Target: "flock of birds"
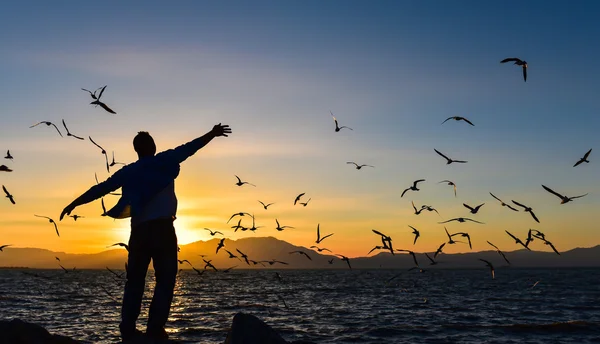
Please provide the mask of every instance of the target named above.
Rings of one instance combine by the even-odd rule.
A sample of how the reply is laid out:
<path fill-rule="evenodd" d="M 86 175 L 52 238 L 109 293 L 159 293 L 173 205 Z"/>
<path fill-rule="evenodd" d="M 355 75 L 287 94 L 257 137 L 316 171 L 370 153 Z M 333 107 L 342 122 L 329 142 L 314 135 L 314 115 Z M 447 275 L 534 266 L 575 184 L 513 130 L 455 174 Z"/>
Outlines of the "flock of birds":
<path fill-rule="evenodd" d="M 248 265 L 290 265 L 277 259 L 265 260 L 254 260 L 237 248 L 226 246 L 224 237 L 219 241 L 214 254 L 226 254 L 231 259 L 236 259 Z M 372 232 L 379 237 L 381 243 L 372 248 L 368 253 L 383 251 L 391 254 L 404 253 L 411 256 L 415 266 L 409 270 L 427 271 L 421 267 L 414 250 L 394 248 L 392 237 L 373 228 Z M 467 244 L 472 250 L 471 235 L 464 231 L 451 233 L 444 227 L 447 238 L 435 252 L 425 253 L 430 265 L 438 265 L 437 258 L 446 245 Z M 227 222 L 228 225 L 233 218 L 239 217 L 237 224 L 230 226 L 234 233 L 238 231 L 255 231 L 263 226 L 257 226 L 255 215 L 248 212 L 233 213 Z M 510 232 L 505 231 L 516 243 L 531 251 L 530 243 L 538 239 L 560 256 L 560 253 L 541 231 L 530 229 L 524 241 Z M 335 254 L 327 248 L 321 246 L 324 240 L 332 237 L 334 233 L 321 235 L 320 224 L 317 224 L 315 245 L 309 247 L 317 252 L 328 252 L 332 254 L 328 260 L 328 264 L 333 264 L 336 258 L 346 263 L 351 270 L 350 258 L 340 254 Z M 503 206 L 514 212 L 519 212 L 518 206 L 524 212 L 528 213 L 538 224 L 540 221 L 531 207 L 511 199 L 513 205 L 506 203 L 490 192 L 491 196 Z M 93 100 L 90 104 L 101 108 L 112 114 L 117 113 L 100 100 L 107 86 L 103 86 L 93 91 L 81 88 L 88 92 Z M 200 275 L 209 270 L 228 272 L 236 266 L 220 270 L 215 267 L 207 255 L 202 255 L 204 266 L 202 270 L 196 268 L 187 260 L 179 260 L 179 264 L 187 264 Z M 125 164 L 116 161 L 112 152 L 112 161 L 109 160 L 107 151 L 90 137 L 89 141 L 101 151 L 108 173 L 112 166 Z M 563 204 L 585 196 L 588 194 L 568 197 L 542 184 L 543 189 L 559 198 Z M 515 65 L 522 67 L 524 81 L 527 81 L 527 62 L 517 58 L 505 58 L 501 63 L 514 62 Z M 401 194 L 401 198 L 410 192 L 418 192 L 420 183 L 425 182 L 425 178 L 413 181 Z M 437 223 L 444 224 L 455 221 L 459 223 L 469 222 L 481 224 L 484 223 L 467 217 L 456 217 Z M 411 201 L 415 216 L 425 211 L 435 211 L 439 216 L 438 210 L 429 205 L 423 205 L 419 208 Z M 308 206 L 312 198 L 302 201 L 306 193 L 300 193 L 293 200 L 293 206 Z M 465 164 L 469 162 L 451 158 L 437 149 L 433 149 L 435 153 L 445 159 L 446 164 L 458 163 Z M 471 120 L 460 116 L 453 116 L 443 120 L 442 125 L 451 120 L 465 123 L 474 127 L 475 125 Z M 51 217 L 34 214 L 34 216 L 48 220 L 59 238 L 60 236 L 58 225 Z M 60 136 L 64 137 L 58 126 L 49 121 L 42 121 L 31 126 L 31 129 L 43 124 L 54 128 Z M 477 215 L 485 203 L 474 206 L 463 203 L 471 215 Z M 333 131 L 338 132 L 344 129 L 354 130 L 347 126 L 341 126 L 331 110 L 330 112 L 335 126 Z M 239 187 L 248 186 L 257 186 L 235 175 L 236 180 L 235 185 Z M 583 163 L 589 163 L 590 149 L 573 165 L 576 167 Z M 17 204 L 14 197 L 4 185 L 1 185 L 6 197 L 13 205 Z M 455 198 L 457 194 L 457 184 L 450 180 L 443 180 L 437 183 L 452 186 Z M 63 118 L 62 123 L 68 137 L 83 141 L 83 137 L 71 134 Z M 492 278 L 496 278 L 494 266 L 489 260 L 479 259 L 490 269 Z M 295 227 L 281 225 L 279 219 L 275 218 L 275 230 L 281 231 Z M 297 250 L 288 253 L 304 256 L 307 260 L 313 260 L 309 252 Z M 365 167 L 373 168 L 375 166 L 348 161 L 357 171 Z M 417 228 L 409 225 L 414 235 L 413 246 L 422 235 Z M 510 263 L 505 254 L 495 245 L 487 240 L 509 266 Z M 258 200 L 265 211 L 276 202 L 265 202 Z M 223 232 L 205 228 L 211 236 L 219 235 L 224 236 Z M 5 165 L 0 165 L 0 172 L 12 172 L 12 169 Z M 107 215 L 103 197 L 101 198 L 102 216 Z M 126 243 L 116 243 L 107 247 L 119 246 L 129 250 Z M 12 161 L 13 157 L 9 149 L 4 159 Z M 241 222 L 246 218 L 251 219 L 251 225 L 245 225 Z M 74 214 L 69 216 L 76 222 L 81 216 Z M 72 271 L 60 265 L 60 260 L 57 256 L 60 267 L 66 272 Z M 1 245 L 1 250 L 12 245 Z M 463 238 L 466 242 L 454 239 Z M 118 192 L 109 195 L 120 195 Z M 118 274 L 107 268 L 117 276 Z"/>

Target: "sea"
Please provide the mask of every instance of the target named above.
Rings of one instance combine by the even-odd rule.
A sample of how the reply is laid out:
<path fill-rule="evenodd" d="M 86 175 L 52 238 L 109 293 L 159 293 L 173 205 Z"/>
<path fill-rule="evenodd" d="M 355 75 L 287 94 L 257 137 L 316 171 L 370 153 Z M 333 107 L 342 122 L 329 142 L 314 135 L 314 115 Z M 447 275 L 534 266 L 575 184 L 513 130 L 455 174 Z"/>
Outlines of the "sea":
<path fill-rule="evenodd" d="M 288 341 L 305 340 L 317 343 L 534 343 L 600 343 L 600 268 L 529 269 L 519 268 L 496 269 L 494 280 L 485 266 L 480 269 L 431 269 L 424 272 L 401 270 L 234 270 L 227 273 L 208 271 L 200 276 L 192 270 L 180 270 L 167 329 L 172 339 L 184 343 L 223 343 L 235 314 L 241 312 L 255 315 L 273 327 Z M 125 271 L 87 270 L 65 272 L 58 270 L 0 269 L 0 319 L 5 320 L 17 318 L 44 326 L 52 333 L 64 335 L 89 343 L 119 343 L 118 325 L 124 281 L 119 275 Z M 154 276 L 150 270 L 138 328 L 143 330 L 154 285 Z"/>

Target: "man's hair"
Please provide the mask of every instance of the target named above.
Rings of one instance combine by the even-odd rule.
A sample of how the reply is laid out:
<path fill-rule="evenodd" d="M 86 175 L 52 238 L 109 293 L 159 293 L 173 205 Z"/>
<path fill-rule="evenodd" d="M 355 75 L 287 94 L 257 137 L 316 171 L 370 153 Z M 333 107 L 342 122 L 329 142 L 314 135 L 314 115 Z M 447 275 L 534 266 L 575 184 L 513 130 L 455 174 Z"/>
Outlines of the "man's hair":
<path fill-rule="evenodd" d="M 133 141 L 134 150 L 138 153 L 139 156 L 151 156 L 155 154 L 156 150 L 156 146 L 154 141 L 152 137 L 148 132 L 144 131 L 140 131 L 135 137 Z"/>

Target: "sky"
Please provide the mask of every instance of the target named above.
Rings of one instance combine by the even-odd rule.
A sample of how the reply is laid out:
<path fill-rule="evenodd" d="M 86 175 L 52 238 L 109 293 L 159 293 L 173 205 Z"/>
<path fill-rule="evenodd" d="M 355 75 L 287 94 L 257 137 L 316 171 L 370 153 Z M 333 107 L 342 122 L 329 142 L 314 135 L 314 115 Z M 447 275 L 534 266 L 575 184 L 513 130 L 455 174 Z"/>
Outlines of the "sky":
<path fill-rule="evenodd" d="M 434 251 L 447 238 L 441 221 L 466 216 L 485 223 L 446 223 L 449 232 L 469 232 L 476 252 L 489 249 L 488 240 L 508 252 L 519 248 L 504 230 L 524 238 L 530 228 L 542 230 L 560 251 L 599 244 L 600 169 L 592 150 L 589 164 L 573 165 L 588 149 L 598 147 L 600 103 L 596 94 L 600 75 L 597 15 L 600 5 L 591 1 L 510 1 L 499 3 L 472 1 L 275 1 L 85 2 L 64 1 L 59 4 L 32 1 L 0 4 L 0 76 L 0 153 L 9 149 L 15 160 L 0 161 L 15 171 L 0 174 L 0 182 L 14 195 L 17 205 L 0 199 L 0 243 L 72 253 L 99 253 L 109 245 L 129 240 L 129 221 L 102 217 L 99 201 L 79 207 L 73 212 L 85 218 L 59 221 L 60 239 L 51 224 L 33 214 L 58 218 L 63 208 L 94 184 L 95 172 L 102 181 L 108 177 L 100 150 L 89 141 L 59 136 L 51 126 L 28 127 L 40 121 L 66 122 L 72 134 L 92 138 L 124 164 L 136 161 L 131 139 L 141 130 L 150 132 L 160 150 L 170 149 L 207 133 L 217 122 L 230 125 L 233 132 L 228 138 L 217 138 L 184 163 L 175 185 L 179 204 L 176 225 L 180 245 L 211 238 L 203 228 L 223 231 L 230 240 L 251 236 L 271 236 L 307 247 L 315 244 L 317 223 L 323 234 L 336 233 L 321 246 L 350 257 L 363 256 L 380 242 L 372 228 L 392 236 L 395 247 L 422 252 Z M 234 233 L 226 222 L 234 212 L 254 213 L 259 230 Z M 538 225 L 527 213 L 510 211 L 490 197 L 489 191 L 509 203 L 512 199 L 532 207 L 541 221 Z M 91 97 L 80 88 L 94 89 L 106 85 L 102 100 L 118 113 L 114 115 L 89 104 Z M 498 63 L 508 56 L 528 61 L 528 81 L 523 81 L 520 66 Z M 544 190 L 542 184 L 569 196 L 589 194 L 566 205 Z M 411 203 L 432 205 L 439 211 L 414 215 Z M 434 149 L 469 163 L 447 165 Z M 304 191 L 309 206 L 293 206 L 294 197 Z M 335 132 L 330 110 L 341 124 L 354 129 Z M 465 116 L 476 125 L 452 121 L 441 123 L 450 116 Z M 418 179 L 425 179 L 418 191 L 401 192 Z M 462 204 L 486 204 L 474 216 Z M 277 233 L 275 229 L 275 220 L 296 228 Z M 257 186 L 237 187 L 235 174 Z M 444 249 L 448 253 L 470 251 L 461 244 Z M 451 187 L 437 182 L 448 179 L 458 184 L 457 198 Z M 422 232 L 416 246 L 409 224 Z M 532 244 L 534 250 L 549 251 L 539 240 Z M 356 170 L 348 161 L 375 166 Z M 111 207 L 119 198 L 107 195 L 106 204 Z M 275 204 L 264 210 L 257 200 Z"/>

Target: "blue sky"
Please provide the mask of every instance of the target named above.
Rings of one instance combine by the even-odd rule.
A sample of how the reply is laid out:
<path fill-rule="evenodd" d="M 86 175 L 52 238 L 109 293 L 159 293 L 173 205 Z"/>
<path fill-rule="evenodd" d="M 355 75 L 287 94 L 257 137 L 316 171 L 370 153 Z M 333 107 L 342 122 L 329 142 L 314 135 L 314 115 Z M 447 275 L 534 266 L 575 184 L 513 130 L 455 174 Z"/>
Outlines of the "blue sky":
<path fill-rule="evenodd" d="M 201 158 L 190 161 L 179 181 L 184 185 L 198 185 L 194 192 L 178 189 L 181 203 L 219 199 L 218 193 L 205 195 L 203 182 L 228 183 L 233 174 L 243 175 L 263 188 L 253 192 L 226 189 L 227 198 L 240 199 L 240 206 L 259 192 L 281 198 L 277 191 L 310 190 L 324 205 L 303 218 L 309 228 L 312 222 L 330 222 L 329 227 L 346 227 L 353 218 L 359 232 L 357 214 L 382 226 L 412 221 L 409 201 L 398 196 L 414 179 L 426 178 L 429 184 L 413 196 L 415 202 L 434 203 L 449 216 L 465 216 L 461 203 L 483 202 L 498 209 L 487 191 L 533 204 L 555 235 L 563 235 L 557 225 L 572 224 L 579 229 L 566 247 L 599 245 L 600 239 L 593 231 L 598 219 L 598 167 L 593 163 L 574 169 L 570 166 L 590 148 L 597 147 L 600 104 L 597 100 L 600 50 L 595 42 L 600 32 L 597 22 L 598 5 L 592 1 L 570 2 L 386 1 L 218 2 L 110 2 L 17 3 L 0 5 L 0 23 L 3 51 L 0 55 L 2 132 L 0 150 L 10 149 L 16 157 L 11 166 L 20 172 L 2 178 L 2 183 L 9 184 L 26 204 L 10 213 L 22 218 L 39 209 L 54 214 L 91 184 L 94 172 L 102 173 L 102 158 L 89 143 L 62 140 L 45 128 L 26 128 L 37 121 L 65 119 L 73 133 L 91 137 L 116 151 L 118 161 L 135 161 L 130 141 L 138 130 L 148 130 L 155 136 L 159 149 L 166 149 L 202 134 L 217 122 L 229 123 L 235 134 L 208 147 Z M 90 99 L 80 88 L 94 88 L 109 84 L 103 99 L 119 113 L 113 116 L 86 104 Z M 558 199 L 542 190 L 542 182 L 569 195 L 591 192 L 586 198 L 558 208 Z M 529 79 L 524 84 L 519 66 L 499 64 L 500 59 L 515 56 L 529 62 Z M 451 199 L 435 181 L 455 178 L 463 198 Z M 464 166 L 446 166 L 433 149 L 470 162 Z M 355 131 L 333 133 L 330 112 Z M 503 225 L 521 226 L 521 216 L 508 224 L 501 211 L 498 224 L 489 231 L 503 234 Z M 475 127 L 453 122 L 440 125 L 444 118 L 461 115 L 475 122 Z M 377 166 L 357 173 L 344 163 L 353 160 Z M 10 238 L 17 243 L 27 241 L 19 234 L 37 230 L 33 222 Z M 73 249 L 78 245 L 57 243 L 52 248 Z M 418 219 L 435 231 L 435 221 Z M 304 244 L 303 232 L 293 239 Z M 312 238 L 312 229 L 306 229 L 306 238 Z M 497 216 L 490 209 L 490 222 Z"/>

